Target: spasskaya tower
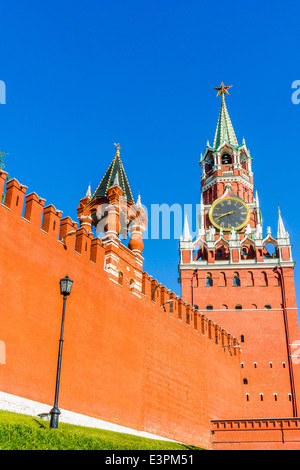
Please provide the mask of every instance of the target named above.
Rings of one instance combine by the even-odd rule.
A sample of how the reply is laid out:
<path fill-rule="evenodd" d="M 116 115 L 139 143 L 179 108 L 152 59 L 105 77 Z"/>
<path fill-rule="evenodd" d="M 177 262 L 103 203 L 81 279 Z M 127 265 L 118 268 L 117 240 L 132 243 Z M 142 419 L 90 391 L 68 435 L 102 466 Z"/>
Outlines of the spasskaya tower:
<path fill-rule="evenodd" d="M 187 217 L 179 246 L 180 255 L 179 270 L 182 298 L 238 338 L 241 351 L 241 378 L 244 392 L 245 416 L 250 418 L 289 417 L 297 416 L 300 405 L 300 341 L 293 272 L 294 266 L 289 235 L 286 230 L 279 209 L 277 233 L 273 235 L 269 226 L 264 233 L 258 194 L 254 190 L 252 158 L 244 140 L 239 144 L 230 119 L 225 100 L 229 87 L 222 84 L 216 89 L 221 99 L 221 106 L 212 147 L 208 142 L 200 161 L 201 171 L 201 206 L 198 219 L 198 234 L 195 240 L 191 238 Z"/>

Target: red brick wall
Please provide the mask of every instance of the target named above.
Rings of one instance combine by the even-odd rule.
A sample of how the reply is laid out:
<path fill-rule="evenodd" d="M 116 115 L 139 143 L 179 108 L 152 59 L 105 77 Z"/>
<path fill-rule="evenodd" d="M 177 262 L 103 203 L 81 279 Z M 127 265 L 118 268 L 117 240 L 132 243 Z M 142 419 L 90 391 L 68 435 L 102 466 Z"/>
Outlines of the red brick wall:
<path fill-rule="evenodd" d="M 198 305 L 201 312 L 206 312 L 213 320 L 235 336 L 241 341 L 241 376 L 246 418 L 293 417 L 293 403 L 291 395 L 291 385 L 285 328 L 282 292 L 276 276 L 272 268 L 262 269 L 249 264 L 247 269 L 238 269 L 241 285 L 237 287 L 232 287 L 232 278 L 237 269 L 216 269 L 198 270 L 198 287 L 196 283 L 193 291 L 194 305 Z M 293 272 L 293 268 L 283 268 L 286 297 L 286 312 L 289 335 L 289 345 L 299 340 L 299 331 L 295 295 Z M 181 280 L 182 296 L 186 301 L 191 301 L 191 280 L 194 270 L 182 270 Z M 294 378 L 296 399 L 300 408 L 300 357 L 292 362 L 292 371 Z M 213 287 L 205 287 L 205 279 L 208 272 L 212 275 Z M 250 270 L 253 274 L 253 286 L 248 278 Z M 290 354 L 296 354 L 299 349 L 291 347 Z M 213 310 L 206 311 L 207 305 L 213 305 Z M 242 310 L 235 310 L 236 305 L 242 306 Z M 226 276 L 226 287 L 224 283 L 223 271 Z M 270 305 L 272 309 L 265 309 L 266 305 Z M 266 286 L 264 273 L 268 279 Z"/>
<path fill-rule="evenodd" d="M 211 425 L 212 433 L 213 450 L 300 450 L 300 418 L 293 419 L 237 420 L 226 420 L 212 421 Z"/>
<path fill-rule="evenodd" d="M 0 364 L 0 383 L 1 391 L 53 405 L 62 307 L 62 298 L 59 293 L 59 279 L 67 274 L 74 281 L 72 293 L 67 302 L 59 402 L 59 407 L 195 445 L 211 448 L 210 419 L 244 416 L 240 375 L 240 362 L 238 348 L 231 354 L 227 348 L 222 348 L 221 338 L 229 337 L 204 317 L 197 317 L 192 309 L 145 273 L 141 280 L 142 292 L 136 288 L 130 293 L 130 278 L 139 275 L 137 258 L 126 248 L 104 247 L 98 239 L 94 240 L 68 218 L 61 219 L 61 213 L 50 205 L 44 213 L 43 231 L 41 230 L 44 201 L 35 195 L 28 198 L 25 212 L 27 219 L 21 217 L 20 200 L 16 196 L 27 191 L 14 180 L 8 199 L 10 207 L 0 206 L 0 280 L 1 292 L 0 339 L 6 345 L 6 364 Z M 118 279 L 104 269 L 105 253 L 115 263 L 114 253 L 119 256 L 118 267 L 123 271 L 123 284 L 118 286 Z M 64 242 L 58 241 L 60 226 L 64 236 L 70 231 Z M 172 311 L 169 304 L 160 305 L 172 297 L 174 301 Z M 158 286 L 152 298 L 154 285 Z"/>

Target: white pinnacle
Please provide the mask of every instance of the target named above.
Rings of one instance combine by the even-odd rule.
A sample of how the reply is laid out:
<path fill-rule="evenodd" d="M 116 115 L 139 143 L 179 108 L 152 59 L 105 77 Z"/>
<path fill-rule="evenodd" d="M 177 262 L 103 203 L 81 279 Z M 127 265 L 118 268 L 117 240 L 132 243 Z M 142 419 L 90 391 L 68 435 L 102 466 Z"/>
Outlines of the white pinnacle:
<path fill-rule="evenodd" d="M 141 207 L 142 206 L 141 201 L 141 197 L 139 193 L 136 204 L 136 207 Z"/>
<path fill-rule="evenodd" d="M 85 196 L 90 198 L 91 196 L 91 185 L 89 184 L 86 194 L 87 195 Z"/>
<path fill-rule="evenodd" d="M 184 224 L 183 233 L 181 237 L 181 240 L 184 241 L 191 241 L 192 238 L 190 233 L 188 221 L 187 214 L 187 212 L 185 212 L 185 219 Z"/>
<path fill-rule="evenodd" d="M 255 201 L 256 205 L 256 208 L 259 209 L 259 200 L 257 190 L 256 193 Z"/>
<path fill-rule="evenodd" d="M 278 215 L 278 225 L 277 234 L 277 238 L 288 238 L 289 236 L 288 232 L 286 232 L 281 216 L 281 213 L 279 208 Z"/>

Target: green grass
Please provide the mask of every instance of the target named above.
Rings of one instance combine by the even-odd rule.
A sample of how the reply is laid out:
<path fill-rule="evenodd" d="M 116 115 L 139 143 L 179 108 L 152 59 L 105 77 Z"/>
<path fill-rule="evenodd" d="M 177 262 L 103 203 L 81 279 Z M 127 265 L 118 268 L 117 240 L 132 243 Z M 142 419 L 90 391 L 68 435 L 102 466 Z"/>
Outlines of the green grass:
<path fill-rule="evenodd" d="M 58 429 L 54 430 L 49 428 L 49 421 L 44 421 L 35 417 L 4 411 L 0 411 L 0 450 L 187 450 L 202 450 L 196 447 L 165 441 L 161 441 L 134 436 L 126 434 L 92 428 L 77 426 L 64 423 L 59 423 Z"/>

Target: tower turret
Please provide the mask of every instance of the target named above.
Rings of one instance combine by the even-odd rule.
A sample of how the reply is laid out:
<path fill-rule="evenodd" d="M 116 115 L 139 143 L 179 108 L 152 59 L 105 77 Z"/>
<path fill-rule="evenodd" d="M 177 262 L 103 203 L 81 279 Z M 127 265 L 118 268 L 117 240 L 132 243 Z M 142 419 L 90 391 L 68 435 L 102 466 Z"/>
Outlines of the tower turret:
<path fill-rule="evenodd" d="M 263 233 L 262 212 L 257 192 L 253 196 L 254 188 L 251 156 L 244 137 L 240 145 L 235 133 L 225 101 L 229 86 L 222 85 L 216 89 L 221 97 L 221 105 L 213 145 L 208 142 L 200 161 L 201 171 L 201 204 L 198 216 L 198 234 L 194 241 L 190 235 L 186 217 L 183 233 L 179 243 L 180 258 L 179 269 L 182 299 L 197 306 L 200 311 L 209 310 L 209 317 L 239 338 L 242 344 L 241 360 L 243 387 L 245 391 L 245 417 L 295 416 L 296 398 L 293 375 L 295 366 L 291 362 L 290 344 L 299 338 L 299 333 L 293 276 L 293 262 L 289 235 L 284 226 L 280 211 L 278 217 L 277 238 L 272 236 L 271 228 L 267 226 L 267 234 Z M 300 387 L 300 369 L 295 375 L 295 379 Z M 275 376 L 272 364 L 277 364 Z M 288 364 L 289 374 L 284 369 Z"/>
<path fill-rule="evenodd" d="M 145 211 L 142 207 L 140 197 L 139 196 L 136 206 L 134 200 L 121 158 L 120 154 L 121 144 L 114 144 L 116 149 L 115 155 L 112 161 L 93 194 L 89 185 L 86 195 L 80 202 L 77 213 L 80 224 L 85 226 L 89 231 L 92 231 L 92 227 L 96 227 L 96 233 L 100 238 L 103 234 L 102 241 L 104 244 L 113 239 L 117 240 L 121 236 L 125 240 L 129 231 L 131 235 L 128 247 L 133 251 L 141 253 L 143 249 L 142 237 L 147 225 L 147 219 Z"/>

